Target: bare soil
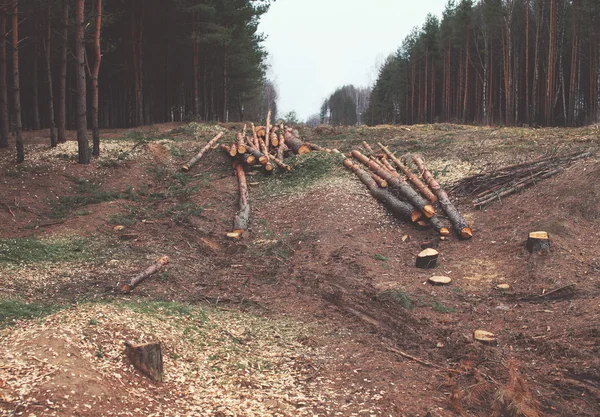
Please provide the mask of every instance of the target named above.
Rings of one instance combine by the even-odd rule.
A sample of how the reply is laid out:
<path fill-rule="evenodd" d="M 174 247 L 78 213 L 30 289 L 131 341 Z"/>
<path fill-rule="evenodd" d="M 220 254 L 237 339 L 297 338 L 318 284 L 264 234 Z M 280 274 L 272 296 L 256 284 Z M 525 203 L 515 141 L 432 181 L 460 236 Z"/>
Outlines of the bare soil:
<path fill-rule="evenodd" d="M 13 353 L 0 357 L 0 415 L 179 415 L 502 416 L 600 416 L 600 257 L 596 254 L 600 241 L 600 167 L 597 156 L 573 164 L 558 175 L 481 210 L 473 210 L 468 197 L 457 198 L 457 205 L 475 229 L 470 241 L 438 241 L 431 230 L 418 230 L 389 216 L 335 156 L 310 154 L 292 159 L 293 171 L 266 177 L 261 171 L 249 176 L 252 229 L 249 238 L 239 241 L 227 240 L 237 205 L 237 185 L 229 158 L 218 150 L 210 151 L 188 175 L 177 169 L 221 128 L 232 141 L 238 125 L 202 126 L 197 140 L 175 123 L 141 129 L 104 132 L 102 157 L 83 167 L 74 162 L 75 141 L 50 151 L 47 132 L 26 132 L 26 163 L 15 165 L 12 150 L 0 152 L 0 235 L 3 241 L 33 237 L 45 242 L 84 239 L 89 248 L 71 258 L 38 262 L 0 261 L 0 301 L 10 299 L 69 307 L 42 320 L 21 321 L 0 331 L 0 348 Z M 449 185 L 472 173 L 547 155 L 582 150 L 599 151 L 600 133 L 597 126 L 575 129 L 495 128 L 438 124 L 409 127 L 343 128 L 321 127 L 300 131 L 307 140 L 346 152 L 363 142 L 383 142 L 398 154 L 420 152 L 440 182 Z M 128 367 L 119 351 L 126 338 L 162 338 L 168 359 L 167 374 L 179 370 L 177 322 L 163 315 L 150 319 L 156 327 L 141 332 L 132 323 L 144 322 L 126 306 L 137 302 L 175 302 L 194 309 L 243 315 L 239 323 L 267 320 L 273 327 L 268 336 L 258 331 L 253 339 L 263 341 L 242 354 L 258 355 L 273 349 L 282 359 L 266 377 L 254 373 L 243 380 L 245 369 L 219 374 L 195 353 L 186 356 L 186 364 L 197 367 L 197 375 L 180 381 L 172 373 L 163 385 L 154 385 Z M 118 293 L 117 283 L 145 268 L 163 254 L 171 258 L 167 273 L 147 280 L 126 297 Z M 215 398 L 214 409 L 194 398 L 188 389 L 209 374 L 213 381 L 238 381 L 220 391 L 206 389 L 206 398 Z M 523 246 L 529 232 L 543 229 L 551 235 L 550 255 L 530 255 Z M 416 269 L 413 262 L 423 243 L 433 243 L 442 254 L 434 271 Z M 476 343 L 472 335 L 478 328 L 498 335 L 497 346 Z M 431 286 L 425 282 L 432 275 L 448 275 L 453 281 L 448 287 Z M 112 353 L 105 360 L 94 355 L 100 345 Z M 87 322 L 100 314 L 106 318 L 90 330 Z M 39 381 L 18 372 L 35 367 Z M 241 358 L 225 355 L 221 362 L 230 366 Z M 18 394 L 18 383 L 32 387 L 27 393 Z M 276 329 L 290 325 L 293 330 L 285 334 Z M 228 316 L 214 325 L 227 327 Z M 245 330 L 231 330 L 237 340 Z M 496 289 L 500 283 L 511 285 L 508 290 Z M 77 357 L 68 364 L 57 358 Z M 194 343 L 182 340 L 181 349 Z"/>

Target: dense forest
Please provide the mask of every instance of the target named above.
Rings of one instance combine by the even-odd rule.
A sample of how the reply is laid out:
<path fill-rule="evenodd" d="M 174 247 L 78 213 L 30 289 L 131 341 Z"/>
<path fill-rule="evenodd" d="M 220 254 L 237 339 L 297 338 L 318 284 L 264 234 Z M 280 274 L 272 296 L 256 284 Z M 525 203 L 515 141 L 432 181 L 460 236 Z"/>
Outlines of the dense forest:
<path fill-rule="evenodd" d="M 190 120 L 232 121 L 250 118 L 259 119 L 268 106 L 276 110 L 277 93 L 272 83 L 265 79 L 266 53 L 262 45 L 263 37 L 257 31 L 259 19 L 268 9 L 271 0 L 0 0 L 0 147 L 7 147 L 9 131 L 14 132 L 17 140 L 17 161 L 24 160 L 21 129 L 36 129 L 51 127 L 51 145 L 65 141 L 65 129 L 78 128 L 79 161 L 86 164 L 89 160 L 86 126 L 93 129 L 93 155 L 99 155 L 99 129 L 109 127 L 127 127 L 160 122 Z"/>
<path fill-rule="evenodd" d="M 397 123 L 409 124 L 442 121 L 484 124 L 563 126 L 576 126 L 600 121 L 600 0 L 482 0 L 475 4 L 473 0 L 462 0 L 457 3 L 449 0 L 441 21 L 433 15 L 428 15 L 422 27 L 413 29 L 393 56 L 389 57 L 380 70 L 365 116 L 366 124 Z"/>

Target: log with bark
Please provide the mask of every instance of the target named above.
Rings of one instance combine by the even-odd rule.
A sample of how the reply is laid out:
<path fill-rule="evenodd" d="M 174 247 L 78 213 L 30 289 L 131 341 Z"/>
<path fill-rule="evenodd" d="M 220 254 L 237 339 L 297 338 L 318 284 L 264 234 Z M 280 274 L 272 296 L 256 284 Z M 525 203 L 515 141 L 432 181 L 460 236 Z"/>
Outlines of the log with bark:
<path fill-rule="evenodd" d="M 243 165 L 235 162 L 235 170 L 238 181 L 239 189 L 239 209 L 235 215 L 234 224 L 234 230 L 226 235 L 234 239 L 238 239 L 244 236 L 247 232 L 249 226 L 251 211 L 248 199 L 248 189 Z"/>
<path fill-rule="evenodd" d="M 313 143 L 307 142 L 304 143 L 312 149 L 312 150 L 317 151 L 329 153 L 340 153 L 339 150 L 335 149 L 325 148 Z"/>
<path fill-rule="evenodd" d="M 387 188 L 388 186 L 387 181 L 382 178 L 376 174 L 371 172 L 371 176 L 373 180 L 377 183 L 380 188 Z"/>
<path fill-rule="evenodd" d="M 254 123 L 251 123 L 252 137 L 252 142 L 251 144 L 254 148 L 259 149 L 260 149 L 260 145 L 258 139 L 258 137 Z"/>
<path fill-rule="evenodd" d="M 237 143 L 235 142 L 230 145 L 229 155 L 232 157 L 236 157 L 238 153 L 237 148 Z"/>
<path fill-rule="evenodd" d="M 434 205 L 438 200 L 437 196 L 429 189 L 427 185 L 420 180 L 409 168 L 405 165 L 390 151 L 388 147 L 384 146 L 381 142 L 377 142 L 380 147 L 388 157 L 395 164 L 422 195 Z"/>
<path fill-rule="evenodd" d="M 308 153 L 311 151 L 310 147 L 306 144 L 296 135 L 291 131 L 286 131 L 284 136 L 286 145 L 294 152 L 294 154 L 300 155 Z"/>
<path fill-rule="evenodd" d="M 429 170 L 427 169 L 423 160 L 420 156 L 414 154 L 413 160 L 422 174 L 422 176 L 429 185 L 438 198 L 439 201 L 442 208 L 452 223 L 459 237 L 463 239 L 470 239 L 473 235 L 472 231 L 468 224 L 452 203 L 447 194 L 441 187 Z"/>
<path fill-rule="evenodd" d="M 237 137 L 237 152 L 238 154 L 242 154 L 246 153 L 246 147 L 244 139 L 245 136 L 243 132 L 238 132 Z M 245 131 L 245 127 L 244 125 L 244 129 Z"/>
<path fill-rule="evenodd" d="M 247 150 L 251 155 L 255 157 L 256 160 L 263 166 L 267 164 L 269 160 L 269 158 L 264 154 L 256 148 L 250 145 L 247 145 Z"/>
<path fill-rule="evenodd" d="M 121 284 L 120 288 L 123 293 L 128 293 L 132 291 L 135 287 L 148 278 L 154 274 L 158 272 L 165 266 L 169 263 L 169 256 L 161 256 L 155 263 L 139 274 L 127 282 Z"/>
<path fill-rule="evenodd" d="M 200 151 L 197 155 L 190 159 L 187 163 L 182 166 L 182 170 L 187 173 L 202 157 L 205 153 L 207 151 L 225 134 L 221 132 L 208 142 Z"/>
<path fill-rule="evenodd" d="M 432 218 L 435 214 L 435 208 L 424 199 L 406 183 L 376 162 L 370 159 L 357 150 L 352 150 L 352 156 L 368 167 L 378 175 L 387 181 L 389 186 L 393 187 L 399 191 L 413 206 L 423 212 L 426 218 Z"/>
<path fill-rule="evenodd" d="M 273 132 L 271 134 L 270 144 L 273 149 L 278 148 L 279 144 L 279 139 L 277 133 Z"/>
<path fill-rule="evenodd" d="M 269 152 L 270 141 L 271 133 L 271 116 L 272 112 L 269 108 L 268 111 L 266 121 L 265 132 L 264 139 L 267 150 L 265 153 L 266 154 L 270 153 Z"/>
<path fill-rule="evenodd" d="M 434 268 L 437 264 L 437 260 L 439 255 L 438 251 L 432 248 L 429 248 L 424 250 L 419 253 L 416 259 L 416 267 L 421 268 L 429 269 L 430 268 Z"/>
<path fill-rule="evenodd" d="M 544 231 L 530 232 L 526 244 L 527 250 L 531 253 L 543 254 L 548 252 L 550 248 L 550 242 L 548 233 Z"/>
<path fill-rule="evenodd" d="M 269 158 L 280 168 L 286 171 L 291 171 L 291 167 L 283 162 L 283 161 L 276 156 L 270 155 L 269 154 Z"/>
<path fill-rule="evenodd" d="M 162 352 L 160 343 L 154 343 L 135 345 L 125 341 L 125 355 L 136 369 L 155 382 L 163 382 L 163 363 Z"/>
<path fill-rule="evenodd" d="M 395 168 L 391 165 L 387 159 L 388 158 L 381 158 L 380 161 L 381 163 L 387 170 L 396 175 L 400 175 L 399 174 Z"/>
<path fill-rule="evenodd" d="M 413 222 L 415 217 L 415 209 L 410 205 L 400 200 L 388 191 L 380 188 L 377 183 L 368 172 L 362 169 L 350 159 L 348 158 L 344 160 L 344 166 L 352 170 L 367 187 L 372 196 L 381 203 L 397 217 L 409 221 Z M 417 219 L 420 218 L 420 213 L 417 209 L 416 213 Z"/>

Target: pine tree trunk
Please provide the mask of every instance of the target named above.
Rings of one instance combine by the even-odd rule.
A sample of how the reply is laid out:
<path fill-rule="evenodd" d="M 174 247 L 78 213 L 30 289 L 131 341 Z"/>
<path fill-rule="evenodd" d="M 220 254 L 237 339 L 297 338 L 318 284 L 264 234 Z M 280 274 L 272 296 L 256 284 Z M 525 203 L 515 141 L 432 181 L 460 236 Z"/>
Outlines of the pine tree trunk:
<path fill-rule="evenodd" d="M 527 124 L 530 124 L 530 86 L 529 57 L 530 53 L 529 44 L 529 35 L 530 13 L 530 0 L 526 0 L 526 22 L 525 57 L 526 61 L 525 78 L 525 84 L 526 94 L 525 92 L 526 109 L 525 116 Z"/>
<path fill-rule="evenodd" d="M 40 130 L 41 128 L 40 116 L 39 107 L 39 99 L 38 64 L 39 46 L 37 38 L 34 42 L 35 42 L 35 48 L 32 65 L 32 93 L 33 127 L 34 130 Z"/>
<path fill-rule="evenodd" d="M 77 97 L 76 104 L 76 119 L 78 150 L 78 162 L 81 164 L 88 164 L 90 160 L 87 127 L 86 79 L 85 66 L 84 20 L 85 0 L 77 0 L 75 11 L 75 33 L 74 48 L 76 63 L 76 93 Z"/>
<path fill-rule="evenodd" d="M 0 148 L 8 148 L 9 126 L 8 97 L 7 74 L 6 37 L 6 19 L 8 10 L 7 9 L 7 0 L 1 0 L 0 3 L 0 80 Z"/>
<path fill-rule="evenodd" d="M 223 68 L 223 119 L 222 117 L 223 122 L 228 122 L 228 87 L 229 89 L 228 82 L 228 45 L 226 45 L 224 49 Z"/>
<path fill-rule="evenodd" d="M 24 160 L 24 147 L 22 137 L 21 105 L 20 92 L 19 63 L 19 36 L 18 27 L 19 23 L 18 8 L 18 4 L 15 2 L 12 19 L 12 37 L 13 59 L 13 87 L 14 109 L 15 129 L 16 143 L 17 163 L 22 163 Z"/>
<path fill-rule="evenodd" d="M 136 0 L 131 0 L 131 30 L 132 52 L 132 58 L 134 77 L 135 112 L 134 125 L 140 125 L 144 124 L 144 111 L 143 88 L 143 53 L 142 49 L 143 31 L 143 2 L 140 1 L 138 12 L 136 5 Z"/>
<path fill-rule="evenodd" d="M 530 119 L 532 123 L 538 123 L 538 109 L 539 99 L 538 95 L 539 85 L 539 75 L 540 41 L 540 37 L 541 27 L 543 23 L 544 4 L 545 4 L 544 0 L 537 0 L 536 27 L 535 53 L 534 56 L 534 76 L 532 98 L 532 115 Z"/>
<path fill-rule="evenodd" d="M 194 110 L 194 114 L 197 118 L 200 114 L 199 87 L 199 45 L 197 40 L 195 37 L 198 29 L 197 24 L 197 13 L 193 11 L 193 28 L 194 32 L 192 38 L 192 50 L 193 72 L 193 80 Z"/>
<path fill-rule="evenodd" d="M 48 87 L 48 115 L 50 130 L 51 147 L 57 147 L 57 138 L 55 121 L 54 104 L 53 86 L 51 62 L 51 10 L 52 0 L 48 0 L 47 8 L 46 37 L 44 41 L 44 49 L 46 61 L 46 68 Z"/>
<path fill-rule="evenodd" d="M 63 13 L 62 20 L 61 37 L 62 37 L 60 69 L 58 105 L 57 114 L 57 125 L 58 143 L 66 143 L 66 109 L 67 87 L 68 41 L 69 11 L 69 0 L 62 0 L 62 9 Z"/>
<path fill-rule="evenodd" d="M 96 0 L 96 25 L 94 39 L 94 52 L 95 58 L 94 65 L 91 76 L 92 76 L 92 123 L 93 145 L 93 156 L 99 157 L 100 153 L 99 113 L 99 74 L 102 56 L 101 51 L 100 37 L 101 33 L 102 13 L 102 0 Z"/>
<path fill-rule="evenodd" d="M 470 44 L 469 27 L 466 31 L 467 33 L 467 39 L 465 57 L 465 81 L 464 94 L 462 115 L 463 119 L 463 123 L 467 123 L 468 111 L 468 107 L 469 101 L 468 103 L 469 85 L 469 55 L 470 57 L 469 50 Z"/>
<path fill-rule="evenodd" d="M 555 74 L 556 50 L 556 34 L 557 4 L 557 0 L 550 0 L 550 11 L 549 34 L 549 46 L 547 70 L 546 91 L 545 114 L 545 121 L 546 125 L 551 125 L 553 122 L 553 110 L 554 96 Z"/>

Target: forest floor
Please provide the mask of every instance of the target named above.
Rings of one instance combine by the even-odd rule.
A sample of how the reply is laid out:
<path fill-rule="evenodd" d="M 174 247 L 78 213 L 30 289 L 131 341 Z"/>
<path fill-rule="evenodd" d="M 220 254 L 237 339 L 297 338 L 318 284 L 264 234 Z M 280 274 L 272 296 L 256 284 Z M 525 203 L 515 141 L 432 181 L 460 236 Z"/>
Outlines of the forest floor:
<path fill-rule="evenodd" d="M 368 195 L 362 184 L 342 167 L 342 156 L 316 152 L 289 159 L 293 171 L 266 176 L 262 172 L 249 176 L 252 226 L 249 238 L 237 242 L 226 239 L 237 207 L 237 183 L 228 156 L 212 150 L 188 173 L 179 172 L 179 167 L 220 129 L 227 129 L 230 140 L 240 125 L 203 125 L 199 141 L 175 123 L 135 129 L 103 131 L 103 156 L 86 167 L 77 164 L 74 131 L 67 143 L 50 150 L 47 131 L 25 132 L 26 162 L 16 166 L 12 149 L 0 153 L 0 416 L 123 416 L 432 416 L 600 416 L 600 166 L 597 156 L 576 163 L 555 176 L 479 211 L 473 208 L 468 197 L 457 198 L 457 206 L 474 227 L 474 239 L 439 241 L 440 260 L 434 272 L 414 268 L 415 256 L 434 235 L 394 219 Z M 442 184 L 448 185 L 472 173 L 550 154 L 600 149 L 600 132 L 597 126 L 574 129 L 493 128 L 438 124 L 409 127 L 341 128 L 321 127 L 300 131 L 307 140 L 346 152 L 364 141 L 386 143 L 399 154 L 420 152 Z M 132 369 L 123 355 L 124 342 L 161 341 L 166 381 L 155 385 Z M 162 255 L 170 256 L 169 268 L 139 285 L 130 295 L 121 295 L 116 284 L 146 268 Z M 552 248 L 548 256 L 531 255 L 523 248 L 528 232 L 542 229 L 550 233 Z M 473 341 L 475 329 L 491 331 L 499 337 L 495 347 Z M 425 284 L 432 274 L 450 276 L 454 282 L 445 288 Z M 541 296 L 570 283 L 569 290 Z M 497 290 L 498 283 L 510 284 L 510 290 Z M 421 363 L 401 355 L 399 351 L 421 359 Z"/>

